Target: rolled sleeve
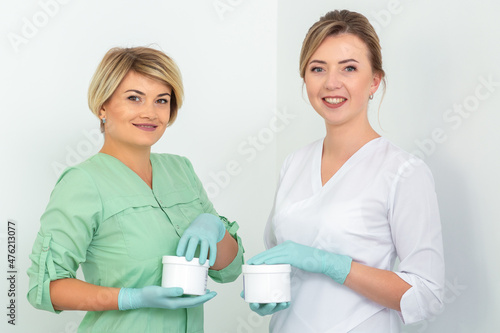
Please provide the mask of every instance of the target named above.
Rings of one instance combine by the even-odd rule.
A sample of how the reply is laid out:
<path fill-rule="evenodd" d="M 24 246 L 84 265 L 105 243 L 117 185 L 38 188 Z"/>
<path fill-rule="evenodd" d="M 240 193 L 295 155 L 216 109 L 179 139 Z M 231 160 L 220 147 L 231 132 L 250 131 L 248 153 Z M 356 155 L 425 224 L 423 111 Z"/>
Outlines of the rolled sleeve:
<path fill-rule="evenodd" d="M 226 267 L 222 269 L 217 271 L 213 270 L 209 270 L 209 275 L 215 282 L 222 283 L 226 283 L 234 281 L 241 274 L 242 270 L 242 265 L 244 262 L 243 254 L 244 250 L 241 239 L 237 234 L 239 227 L 236 222 L 229 222 L 225 217 L 221 216 L 221 219 L 225 225 L 228 232 L 231 236 L 237 240 L 238 246 L 238 250 L 236 255 L 232 262 Z"/>
<path fill-rule="evenodd" d="M 443 305 L 442 296 L 444 288 L 444 260 L 440 219 L 436 194 L 434 188 L 434 183 L 431 172 L 427 166 L 421 160 L 411 159 L 401 166 L 394 181 L 390 199 L 389 218 L 393 240 L 400 261 L 397 274 L 412 287 L 403 296 L 400 303 L 401 310 L 400 315 L 405 325 L 426 319 L 440 312 Z"/>
<path fill-rule="evenodd" d="M 28 301 L 36 308 L 56 313 L 62 312 L 54 309 L 50 297 L 50 282 L 56 280 L 64 278 L 75 278 L 79 264 L 85 261 L 87 249 L 92 239 L 93 235 L 101 209 L 99 196 L 94 185 L 84 172 L 72 169 L 62 175 L 52 192 L 47 208 L 40 221 L 41 225 L 34 244 L 30 257 L 32 264 L 28 270 L 29 282 Z"/>
<path fill-rule="evenodd" d="M 400 304 L 401 311 L 399 315 L 404 324 L 409 324 L 424 320 L 438 314 L 442 311 L 443 304 L 442 299 L 442 287 L 435 285 L 435 283 L 431 281 L 427 281 L 413 274 L 397 272 L 395 273 L 412 286 L 402 297 Z"/>

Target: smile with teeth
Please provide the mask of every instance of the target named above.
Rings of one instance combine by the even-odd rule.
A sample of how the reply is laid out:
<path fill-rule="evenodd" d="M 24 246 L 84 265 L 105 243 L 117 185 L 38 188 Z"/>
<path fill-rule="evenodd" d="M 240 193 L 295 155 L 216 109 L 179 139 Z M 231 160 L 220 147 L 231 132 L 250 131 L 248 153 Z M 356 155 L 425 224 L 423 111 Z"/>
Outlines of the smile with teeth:
<path fill-rule="evenodd" d="M 346 101 L 346 98 L 324 98 L 325 101 L 331 104 L 338 104 L 343 102 Z"/>
<path fill-rule="evenodd" d="M 153 129 L 157 127 L 158 126 L 152 125 L 146 125 L 138 124 L 134 124 L 134 126 L 139 127 L 147 128 L 151 128 Z"/>

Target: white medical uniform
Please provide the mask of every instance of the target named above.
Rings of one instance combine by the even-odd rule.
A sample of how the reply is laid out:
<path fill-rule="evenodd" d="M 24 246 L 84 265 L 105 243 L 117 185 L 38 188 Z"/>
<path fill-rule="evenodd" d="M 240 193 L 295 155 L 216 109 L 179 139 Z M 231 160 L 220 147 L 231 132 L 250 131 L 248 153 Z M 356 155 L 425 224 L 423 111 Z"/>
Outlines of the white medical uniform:
<path fill-rule="evenodd" d="M 380 137 L 369 142 L 362 147 L 344 164 L 323 187 L 321 179 L 321 163 L 323 139 L 316 141 L 288 156 L 282 168 L 274 206 L 266 227 L 265 238 L 266 249 L 288 240 L 334 253 L 350 256 L 355 262 L 385 270 L 392 270 L 397 256 L 400 261 L 396 274 L 412 286 L 401 298 L 401 312 L 386 308 L 337 283 L 324 274 L 311 273 L 298 269 L 292 269 L 292 301 L 290 307 L 273 315 L 270 325 L 270 333 L 327 333 L 350 332 L 390 333 L 399 332 L 401 321 L 407 324 L 422 320 L 438 313 L 442 305 L 442 296 L 444 284 L 444 265 L 440 219 L 432 175 L 427 166 L 420 160 Z"/>

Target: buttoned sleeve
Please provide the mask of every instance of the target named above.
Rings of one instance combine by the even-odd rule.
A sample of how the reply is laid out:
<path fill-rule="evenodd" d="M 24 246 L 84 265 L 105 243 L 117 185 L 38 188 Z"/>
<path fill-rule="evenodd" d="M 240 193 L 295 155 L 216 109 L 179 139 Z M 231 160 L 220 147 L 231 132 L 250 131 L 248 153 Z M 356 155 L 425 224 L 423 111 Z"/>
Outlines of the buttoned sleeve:
<path fill-rule="evenodd" d="M 52 192 L 48 205 L 40 221 L 41 225 L 34 244 L 30 257 L 32 264 L 28 270 L 29 282 L 28 300 L 34 307 L 57 313 L 62 312 L 54 310 L 50 297 L 50 281 L 65 278 L 75 278 L 78 267 L 85 260 L 87 250 L 98 224 L 102 210 L 98 191 L 89 176 L 83 171 L 72 168 L 63 173 Z"/>
<path fill-rule="evenodd" d="M 238 250 L 236 256 L 230 264 L 221 270 L 213 270 L 209 269 L 209 275 L 215 282 L 222 283 L 233 282 L 241 273 L 241 267 L 244 262 L 243 254 L 244 250 L 241 238 L 237 234 L 239 227 L 236 221 L 231 222 L 225 216 L 220 216 L 214 208 L 212 203 L 211 203 L 201 182 L 197 176 L 190 161 L 185 157 L 185 161 L 192 176 L 191 178 L 198 191 L 199 198 L 202 204 L 204 212 L 213 214 L 219 216 L 224 224 L 228 233 L 238 242 Z"/>
<path fill-rule="evenodd" d="M 420 159 L 412 158 L 401 165 L 392 184 L 389 200 L 389 219 L 393 240 L 400 262 L 396 274 L 412 286 L 403 296 L 400 303 L 401 309 L 400 316 L 405 324 L 409 324 L 426 319 L 440 312 L 443 305 L 444 273 L 444 261 L 441 228 L 437 198 L 435 191 L 433 178 L 430 170 Z"/>

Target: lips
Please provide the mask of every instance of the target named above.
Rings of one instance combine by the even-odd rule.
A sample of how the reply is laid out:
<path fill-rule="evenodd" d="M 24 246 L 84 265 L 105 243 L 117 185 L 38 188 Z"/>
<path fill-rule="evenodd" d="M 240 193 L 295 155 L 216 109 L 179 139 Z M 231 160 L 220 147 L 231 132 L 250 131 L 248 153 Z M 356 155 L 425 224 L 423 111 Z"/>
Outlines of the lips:
<path fill-rule="evenodd" d="M 132 124 L 139 129 L 146 131 L 154 131 L 158 126 L 159 125 L 150 124 L 147 123 L 143 124 Z"/>

